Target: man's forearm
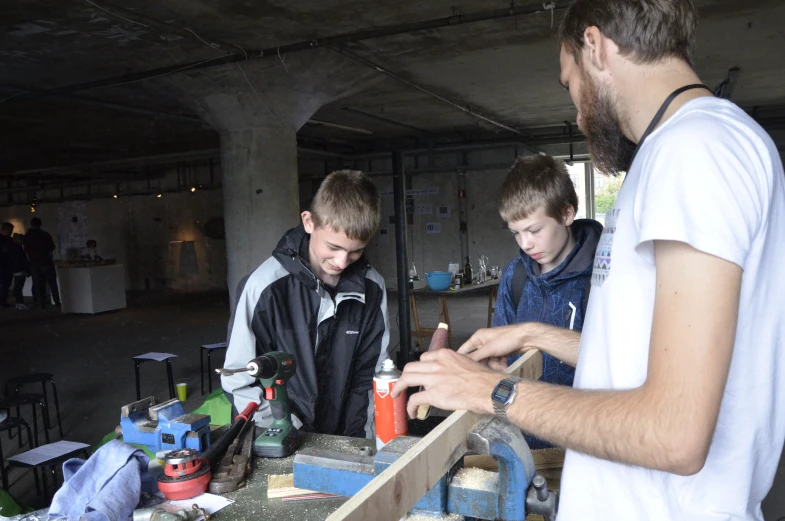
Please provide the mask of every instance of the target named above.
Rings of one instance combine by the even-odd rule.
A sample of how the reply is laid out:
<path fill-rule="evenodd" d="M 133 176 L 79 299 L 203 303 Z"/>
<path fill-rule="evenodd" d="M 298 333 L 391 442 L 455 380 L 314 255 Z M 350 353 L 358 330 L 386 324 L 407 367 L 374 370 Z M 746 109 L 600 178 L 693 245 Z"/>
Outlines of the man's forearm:
<path fill-rule="evenodd" d="M 524 348 L 531 349 L 537 349 L 548 354 L 553 357 L 575 367 L 577 363 L 581 336 L 581 332 L 540 323 L 528 323 L 522 340 Z"/>
<path fill-rule="evenodd" d="M 518 396 L 507 412 L 509 420 L 531 434 L 557 445 L 604 459 L 682 474 L 693 473 L 700 469 L 692 468 L 690 448 L 673 441 L 679 439 L 679 431 L 690 422 L 677 414 L 678 404 L 667 407 L 659 399 L 650 399 L 644 387 L 620 391 L 588 391 L 537 382 L 523 381 L 517 385 Z"/>

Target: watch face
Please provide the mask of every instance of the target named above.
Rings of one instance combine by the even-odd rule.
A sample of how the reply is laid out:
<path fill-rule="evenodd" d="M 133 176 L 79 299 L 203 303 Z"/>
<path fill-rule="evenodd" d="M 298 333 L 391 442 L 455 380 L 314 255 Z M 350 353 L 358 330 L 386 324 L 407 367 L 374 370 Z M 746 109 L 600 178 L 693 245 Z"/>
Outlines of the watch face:
<path fill-rule="evenodd" d="M 508 384 L 504 382 L 500 382 L 494 391 L 492 398 L 495 401 L 503 403 L 506 403 L 513 391 L 513 387 Z"/>

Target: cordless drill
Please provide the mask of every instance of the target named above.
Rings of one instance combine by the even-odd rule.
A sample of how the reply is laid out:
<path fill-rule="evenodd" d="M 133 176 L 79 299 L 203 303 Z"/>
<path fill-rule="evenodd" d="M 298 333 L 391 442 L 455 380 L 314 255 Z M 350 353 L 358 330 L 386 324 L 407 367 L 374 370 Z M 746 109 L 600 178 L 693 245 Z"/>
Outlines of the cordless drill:
<path fill-rule="evenodd" d="M 261 457 L 281 458 L 289 456 L 298 446 L 298 430 L 292 425 L 290 405 L 286 388 L 286 382 L 294 375 L 296 368 L 296 359 L 289 353 L 275 351 L 263 355 L 249 362 L 247 366 L 249 375 L 257 377 L 264 388 L 264 397 L 269 403 L 274 421 L 254 442 L 253 450 L 255 455 Z"/>
<path fill-rule="evenodd" d="M 253 451 L 256 456 L 278 458 L 289 456 L 299 445 L 298 430 L 291 424 L 291 411 L 285 383 L 294 375 L 296 368 L 296 360 L 293 355 L 284 352 L 272 351 L 250 361 L 245 368 L 234 369 L 222 368 L 215 371 L 226 376 L 246 371 L 251 376 L 258 378 L 264 389 L 264 398 L 269 403 L 274 421 L 254 442 Z"/>

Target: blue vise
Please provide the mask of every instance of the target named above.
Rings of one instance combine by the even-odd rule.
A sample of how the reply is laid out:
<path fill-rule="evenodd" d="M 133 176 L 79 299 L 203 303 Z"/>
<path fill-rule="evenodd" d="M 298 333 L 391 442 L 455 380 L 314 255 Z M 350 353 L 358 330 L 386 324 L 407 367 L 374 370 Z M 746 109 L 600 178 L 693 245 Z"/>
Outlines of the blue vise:
<path fill-rule="evenodd" d="M 186 414 L 182 402 L 177 399 L 173 399 L 157 404 L 154 397 L 149 397 L 121 407 L 120 426 L 122 430 L 124 442 L 148 446 L 151 451 L 155 453 L 188 448 L 203 452 L 210 445 L 209 415 L 195 414 Z"/>
<path fill-rule="evenodd" d="M 454 514 L 481 519 L 509 521 L 522 520 L 529 514 L 543 515 L 547 521 L 555 518 L 559 495 L 548 489 L 544 477 L 535 474 L 535 467 L 531 452 L 520 430 L 492 416 L 480 421 L 466 436 L 468 453 L 492 456 L 498 461 L 498 472 L 464 468 L 461 460 L 427 492 L 413 508 L 412 513 L 436 516 Z M 421 440 L 415 437 L 397 437 L 374 455 L 305 448 L 294 457 L 294 485 L 299 488 L 351 497 Z"/>

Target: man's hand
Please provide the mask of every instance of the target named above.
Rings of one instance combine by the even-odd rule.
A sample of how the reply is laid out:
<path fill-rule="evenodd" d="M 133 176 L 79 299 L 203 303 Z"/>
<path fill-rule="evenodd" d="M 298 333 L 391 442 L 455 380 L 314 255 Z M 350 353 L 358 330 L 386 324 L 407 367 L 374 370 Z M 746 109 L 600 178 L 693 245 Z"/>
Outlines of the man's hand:
<path fill-rule="evenodd" d="M 514 354 L 524 353 L 527 349 L 523 346 L 525 323 L 478 330 L 471 338 L 458 349 L 458 353 L 466 355 L 474 361 L 483 362 L 490 368 L 497 371 L 504 371 L 507 367 L 507 357 Z"/>
<path fill-rule="evenodd" d="M 536 322 L 527 322 L 518 324 L 479 330 L 459 349 L 458 353 L 466 354 L 472 359 L 479 362 L 484 361 L 492 369 L 503 371 L 507 366 L 506 360 L 509 355 L 520 354 L 536 349 L 544 352 L 574 367 L 577 363 L 580 341 L 580 332 Z"/>
<path fill-rule="evenodd" d="M 468 410 L 481 414 L 493 414 L 491 396 L 494 386 L 506 376 L 490 370 L 484 366 L 448 349 L 442 349 L 437 351 L 423 353 L 419 362 L 413 362 L 406 365 L 400 378 L 395 384 L 392 393 L 393 399 L 409 387 L 423 386 L 425 390 L 414 394 L 409 398 L 407 410 L 410 417 L 414 418 L 419 406 L 425 404 L 448 410 Z"/>

